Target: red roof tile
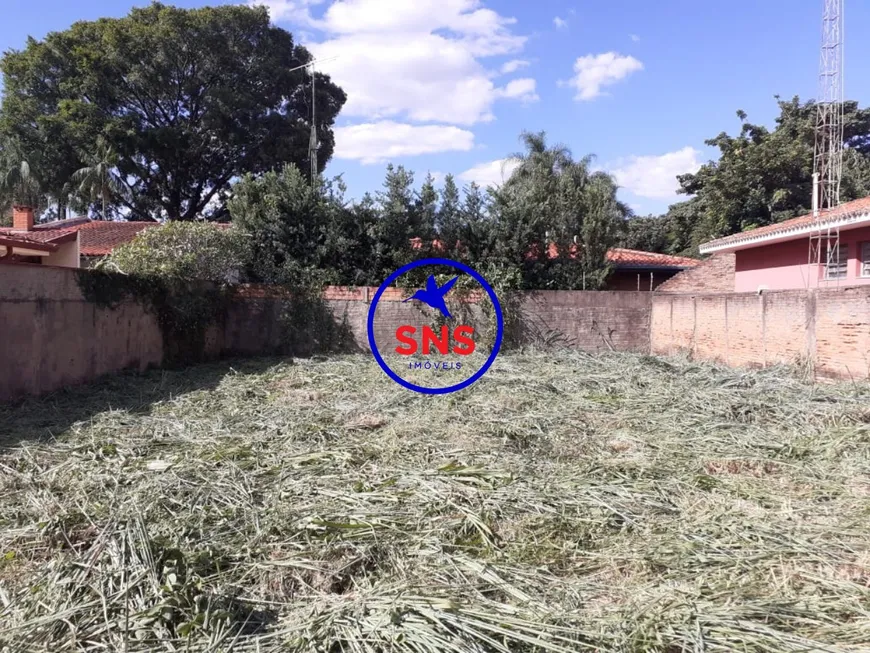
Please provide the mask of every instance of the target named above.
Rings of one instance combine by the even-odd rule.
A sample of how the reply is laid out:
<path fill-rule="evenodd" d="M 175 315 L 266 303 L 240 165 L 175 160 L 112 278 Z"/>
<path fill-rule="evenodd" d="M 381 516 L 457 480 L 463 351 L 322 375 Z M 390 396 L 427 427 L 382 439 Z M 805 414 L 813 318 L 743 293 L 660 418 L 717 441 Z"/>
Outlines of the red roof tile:
<path fill-rule="evenodd" d="M 737 246 L 758 240 L 762 241 L 781 236 L 786 236 L 792 232 L 799 232 L 795 235 L 803 235 L 807 228 L 812 228 L 817 223 L 821 226 L 854 218 L 856 223 L 862 223 L 870 220 L 870 196 L 842 204 L 834 209 L 821 211 L 817 220 L 812 214 L 805 215 L 778 223 L 731 235 L 702 244 L 699 249 L 703 252 L 709 252 Z"/>
<path fill-rule="evenodd" d="M 655 267 L 688 268 L 697 266 L 701 261 L 691 258 L 623 248 L 611 248 L 607 254 L 607 260 L 617 267 Z"/>
<path fill-rule="evenodd" d="M 41 229 L 37 230 L 27 231 L 16 230 L 8 227 L 0 228 L 0 235 L 24 241 L 35 243 L 43 243 L 60 244 L 74 240 L 77 230 L 76 228 Z"/>
<path fill-rule="evenodd" d="M 5 233 L 0 233 L 0 247 L 7 247 L 25 249 L 29 249 L 37 251 L 52 252 L 58 250 L 58 244 L 34 240 L 21 236 L 16 233 Z"/>
<path fill-rule="evenodd" d="M 101 256 L 109 254 L 114 248 L 131 240 L 143 229 L 161 224 L 154 222 L 96 221 L 85 217 L 79 217 L 38 224 L 30 231 L 19 231 L 9 228 L 0 228 L 0 235 L 11 236 L 33 242 L 59 244 L 74 239 L 76 233 L 80 233 L 80 255 L 85 256 Z"/>
<path fill-rule="evenodd" d="M 114 248 L 130 241 L 139 233 L 145 229 L 160 225 L 161 223 L 151 222 L 91 221 L 79 228 L 80 236 L 80 255 L 85 256 L 103 256 L 111 253 Z"/>
<path fill-rule="evenodd" d="M 686 257 L 674 256 L 651 252 L 622 248 L 611 248 L 607 254 L 607 260 L 616 267 L 629 268 L 690 268 L 700 264 L 699 260 Z M 558 247 L 552 242 L 548 248 L 548 257 L 556 258 L 558 254 Z M 417 237 L 411 239 L 411 245 L 413 249 L 420 249 L 423 241 Z M 443 251 L 444 247 L 441 241 L 434 240 L 431 247 L 438 251 Z M 534 246 L 527 256 L 529 258 L 535 257 Z M 572 254 L 576 250 L 576 246 L 572 246 Z"/>

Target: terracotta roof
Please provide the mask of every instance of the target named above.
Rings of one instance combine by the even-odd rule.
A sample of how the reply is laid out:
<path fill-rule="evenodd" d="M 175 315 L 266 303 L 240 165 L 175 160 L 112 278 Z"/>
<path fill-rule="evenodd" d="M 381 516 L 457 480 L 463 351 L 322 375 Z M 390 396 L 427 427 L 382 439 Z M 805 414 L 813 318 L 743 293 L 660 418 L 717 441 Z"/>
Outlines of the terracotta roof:
<path fill-rule="evenodd" d="M 607 254 L 607 260 L 618 268 L 673 268 L 684 269 L 693 267 L 699 264 L 699 260 L 691 258 L 623 248 L 611 248 Z M 548 246 L 548 256 L 555 259 L 558 254 L 558 247 L 552 243 Z M 420 249 L 423 241 L 417 237 L 411 239 L 412 249 Z M 434 250 L 441 251 L 445 249 L 442 242 L 438 240 L 432 240 L 432 246 Z M 535 247 L 527 254 L 527 258 L 534 258 Z M 572 246 L 572 256 L 577 247 Z"/>
<path fill-rule="evenodd" d="M 810 214 L 721 238 L 702 244 L 699 249 L 703 253 L 731 250 L 758 242 L 788 239 L 792 237 L 798 238 L 812 232 L 818 226 L 824 227 L 838 225 L 842 227 L 870 223 L 870 197 L 842 204 L 834 209 L 821 211 L 817 220 Z"/>
<path fill-rule="evenodd" d="M 38 243 L 60 244 L 74 240 L 77 232 L 77 228 L 73 227 L 62 228 L 36 229 L 29 231 L 16 230 L 12 228 L 4 227 L 0 229 L 0 236 L 17 239 L 23 242 Z"/>
<path fill-rule="evenodd" d="M 131 240 L 143 229 L 161 224 L 153 222 L 94 221 L 84 216 L 34 225 L 32 231 L 20 231 L 9 228 L 0 228 L 0 236 L 13 237 L 27 242 L 57 244 L 74 240 L 76 233 L 80 233 L 80 256 L 101 256 L 109 254 L 116 247 Z"/>
<path fill-rule="evenodd" d="M 700 264 L 699 260 L 691 258 L 623 248 L 611 248 L 607 254 L 607 260 L 615 266 L 625 268 L 632 267 L 653 268 L 657 267 L 678 268 L 684 269 L 694 267 Z"/>
<path fill-rule="evenodd" d="M 59 248 L 58 244 L 32 240 L 25 237 L 22 237 L 15 233 L 0 233 L 0 247 L 7 247 L 23 249 L 28 249 L 36 251 L 53 252 Z"/>
<path fill-rule="evenodd" d="M 79 228 L 80 236 L 80 255 L 85 256 L 103 256 L 111 253 L 115 247 L 131 241 L 138 233 L 150 227 L 158 226 L 162 223 L 151 222 L 91 221 Z"/>
<path fill-rule="evenodd" d="M 615 268 L 628 269 L 635 269 L 639 268 L 648 269 L 655 268 L 684 269 L 696 266 L 700 261 L 690 258 L 624 248 L 611 248 L 607 253 L 607 259 Z M 558 257 L 558 247 L 552 243 L 548 246 L 548 257 L 553 258 Z M 531 258 L 535 256 L 534 249 L 527 256 Z M 572 245 L 571 249 L 573 258 L 576 247 Z"/>

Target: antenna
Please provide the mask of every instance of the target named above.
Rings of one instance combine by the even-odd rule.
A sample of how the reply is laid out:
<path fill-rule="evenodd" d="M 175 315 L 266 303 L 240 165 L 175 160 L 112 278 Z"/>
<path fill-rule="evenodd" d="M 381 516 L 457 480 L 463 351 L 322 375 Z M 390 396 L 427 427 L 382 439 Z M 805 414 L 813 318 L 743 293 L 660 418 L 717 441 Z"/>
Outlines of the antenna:
<path fill-rule="evenodd" d="M 316 111 L 316 92 L 315 85 L 316 75 L 313 65 L 310 69 L 311 77 L 312 106 L 311 125 L 309 147 L 309 157 L 311 168 L 311 182 L 313 187 L 316 183 L 319 171 L 317 157 L 317 151 L 319 146 L 317 134 Z"/>
<path fill-rule="evenodd" d="M 314 68 L 316 64 L 334 60 L 338 58 L 338 55 L 324 59 L 313 60 L 289 70 L 286 72 L 293 72 L 297 70 L 308 69 L 311 77 L 311 113 L 310 134 L 308 154 L 311 168 L 310 170 L 312 187 L 316 185 L 319 172 L 317 152 L 319 148 L 319 143 L 317 134 L 316 111 L 316 72 Z"/>
<path fill-rule="evenodd" d="M 826 210 L 834 208 L 840 204 L 840 187 L 842 172 L 843 138 L 843 11 L 844 0 L 825 0 L 823 18 L 823 28 L 819 77 L 819 96 L 817 100 L 817 113 L 814 154 L 814 172 L 819 175 L 819 195 L 818 210 Z"/>
<path fill-rule="evenodd" d="M 844 91 L 843 78 L 844 56 L 843 40 L 844 34 L 844 0 L 824 0 L 820 62 L 813 167 L 813 187 L 812 210 L 816 231 L 809 238 L 808 284 L 824 275 L 825 279 L 832 279 L 830 272 L 836 271 L 838 285 L 841 271 L 839 240 L 839 228 L 827 228 L 823 234 L 821 216 L 840 205 L 840 193 L 843 155 Z M 821 265 L 824 259 L 825 265 L 822 270 Z M 821 258 L 824 249 L 825 259 Z"/>

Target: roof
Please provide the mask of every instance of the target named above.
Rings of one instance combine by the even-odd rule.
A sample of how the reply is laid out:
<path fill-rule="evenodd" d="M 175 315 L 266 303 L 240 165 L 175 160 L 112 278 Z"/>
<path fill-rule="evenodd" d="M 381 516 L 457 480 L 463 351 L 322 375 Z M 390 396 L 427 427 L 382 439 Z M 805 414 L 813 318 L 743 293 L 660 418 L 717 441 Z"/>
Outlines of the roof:
<path fill-rule="evenodd" d="M 690 268 L 680 272 L 657 287 L 656 291 L 662 293 L 733 293 L 735 286 L 735 276 L 736 254 L 728 252 L 718 253 Z"/>
<path fill-rule="evenodd" d="M 35 227 L 30 231 L 23 231 L 8 227 L 4 227 L 0 228 L 0 237 L 11 238 L 21 242 L 51 244 L 57 245 L 74 240 L 78 229 L 75 225 L 70 226 L 67 221 L 57 221 L 61 224 L 55 227 L 53 223 L 48 223 L 44 225 L 39 225 L 40 228 Z"/>
<path fill-rule="evenodd" d="M 771 242 L 795 239 L 811 234 L 819 228 L 853 228 L 870 224 L 870 197 L 842 204 L 834 209 L 821 211 L 817 219 L 811 213 L 782 222 L 735 234 L 702 244 L 699 249 L 701 253 L 710 253 L 722 251 L 733 251 Z"/>
<path fill-rule="evenodd" d="M 607 261 L 612 264 L 614 268 L 621 269 L 674 269 L 681 270 L 693 267 L 701 263 L 697 259 L 624 248 L 610 248 L 606 255 Z M 548 258 L 556 258 L 558 254 L 558 247 L 552 243 L 548 247 Z M 577 246 L 572 246 L 572 259 Z M 534 257 L 534 252 L 529 252 L 529 258 Z"/>
<path fill-rule="evenodd" d="M 36 241 L 27 238 L 21 237 L 17 234 L 8 233 L 2 233 L 0 236 L 0 247 L 7 248 L 12 248 L 37 251 L 40 252 L 53 252 L 57 250 L 59 246 L 58 244 Z"/>
<path fill-rule="evenodd" d="M 76 239 L 76 233 L 80 233 L 80 256 L 100 256 L 108 254 L 116 247 L 131 240 L 143 229 L 161 224 L 156 222 L 136 222 L 102 221 L 93 220 L 87 217 L 77 217 L 68 219 L 36 224 L 31 231 L 22 231 L 11 228 L 0 228 L 0 237 L 14 238 L 22 242 L 52 244 L 56 245 Z"/>
<path fill-rule="evenodd" d="M 623 248 L 612 248 L 607 253 L 607 260 L 617 268 L 668 268 L 683 269 L 695 267 L 701 263 L 699 260 L 691 258 Z"/>
<path fill-rule="evenodd" d="M 113 249 L 132 240 L 138 233 L 150 227 L 158 226 L 162 223 L 151 222 L 91 221 L 79 228 L 80 236 L 80 255 L 85 256 L 103 256 L 111 253 Z"/>
<path fill-rule="evenodd" d="M 607 260 L 617 268 L 624 269 L 674 269 L 681 270 L 693 267 L 701 263 L 697 259 L 624 248 L 611 248 L 607 253 Z M 558 247 L 552 242 L 548 248 L 548 258 L 556 258 L 558 254 Z M 421 249 L 423 240 L 417 237 L 411 239 L 411 245 L 413 249 Z M 432 240 L 432 248 L 437 251 L 444 251 L 444 244 L 438 240 Z M 535 246 L 528 254 L 528 258 L 534 258 Z M 576 247 L 575 245 L 572 249 L 572 257 Z M 461 244 L 457 242 L 457 246 Z"/>

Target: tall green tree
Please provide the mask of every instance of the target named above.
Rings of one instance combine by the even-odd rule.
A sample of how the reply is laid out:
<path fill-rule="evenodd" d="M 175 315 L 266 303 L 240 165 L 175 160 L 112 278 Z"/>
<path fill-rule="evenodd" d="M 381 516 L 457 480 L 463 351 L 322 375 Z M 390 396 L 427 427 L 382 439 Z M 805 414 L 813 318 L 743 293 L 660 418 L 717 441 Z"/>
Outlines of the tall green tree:
<path fill-rule="evenodd" d="M 636 217 L 628 219 L 625 224 L 619 239 L 620 246 L 631 249 L 654 252 L 666 252 L 671 245 L 670 222 L 665 216 L 650 215 L 643 217 Z"/>
<path fill-rule="evenodd" d="M 251 264 L 246 275 L 258 281 L 277 283 L 290 283 L 303 285 L 318 281 L 336 281 L 333 274 L 337 253 L 329 250 L 330 227 L 336 207 L 322 183 L 313 186 L 297 166 L 287 165 L 280 171 L 271 171 L 259 177 L 249 174 L 244 177 L 234 186 L 229 208 L 233 223 L 250 242 Z M 322 273 L 323 278 L 315 278 Z"/>
<path fill-rule="evenodd" d="M 461 222 L 460 218 L 461 202 L 460 192 L 453 175 L 448 173 L 445 177 L 443 186 L 440 193 L 440 205 L 437 212 L 436 225 L 437 236 L 449 251 L 454 251 L 457 242 L 460 238 L 460 230 Z"/>
<path fill-rule="evenodd" d="M 621 224 L 630 213 L 629 209 L 616 199 L 617 185 L 607 173 L 590 171 L 591 156 L 575 161 L 568 149 L 563 145 L 548 146 L 545 133 L 527 133 L 521 135 L 524 151 L 512 157 L 517 166 L 507 181 L 493 193 L 492 209 L 495 213 L 497 236 L 495 240 L 496 255 L 507 264 L 523 270 L 524 285 L 530 288 L 596 288 L 603 284 L 608 272 L 606 252 L 617 240 Z"/>
<path fill-rule="evenodd" d="M 773 129 L 749 122 L 744 111 L 737 111 L 742 126 L 736 137 L 723 132 L 706 143 L 719 149 L 719 158 L 704 165 L 697 173 L 679 176 L 681 192 L 695 197 L 690 202 L 676 205 L 669 212 L 692 222 L 690 242 L 685 242 L 685 236 L 671 249 L 692 248 L 707 240 L 782 221 L 809 212 L 812 206 L 812 183 L 814 135 L 817 108 L 814 102 L 802 102 L 796 97 L 786 101 L 776 97 L 780 112 Z M 841 198 L 844 202 L 870 194 L 870 109 L 858 109 L 857 102 L 844 103 L 844 163 Z"/>
<path fill-rule="evenodd" d="M 394 167 L 391 163 L 387 168 L 382 190 L 376 194 L 376 201 L 380 216 L 378 226 L 378 258 L 384 261 L 387 267 L 394 269 L 409 262 L 416 254 L 410 250 L 410 243 L 412 239 L 419 237 L 413 188 L 414 174 L 402 166 Z M 421 237 L 421 248 L 425 248 L 427 244 Z"/>
<path fill-rule="evenodd" d="M 25 153 L 19 141 L 13 138 L 7 138 L 0 141 L 0 205 L 6 213 L 13 205 L 26 205 L 38 210 L 44 209 L 46 203 L 41 182 L 30 157 Z"/>
<path fill-rule="evenodd" d="M 98 137 L 96 147 L 93 154 L 83 156 L 87 164 L 72 174 L 69 189 L 70 194 L 81 203 L 85 205 L 98 205 L 100 209 L 100 218 L 104 220 L 109 219 L 109 209 L 113 204 L 116 197 L 121 197 L 125 191 L 125 185 L 116 172 L 118 161 L 117 153 L 102 137 Z"/>
<path fill-rule="evenodd" d="M 438 208 L 438 195 L 435 185 L 434 177 L 429 172 L 424 180 L 420 190 L 417 196 L 414 219 L 416 236 L 420 238 L 423 242 L 430 243 L 436 234 L 436 224 Z"/>
<path fill-rule="evenodd" d="M 76 171 L 88 165 L 79 153 L 91 151 L 101 134 L 117 153 L 117 177 L 126 187 L 126 193 L 113 195 L 113 200 L 139 220 L 160 217 L 176 220 L 193 220 L 211 206 L 217 218 L 225 211 L 224 196 L 232 181 L 246 173 L 260 173 L 288 162 L 308 171 L 308 148 L 311 113 L 310 79 L 306 70 L 292 70 L 312 60 L 309 51 L 294 43 L 291 33 L 270 24 L 266 8 L 228 5 L 187 10 L 156 3 L 132 10 L 127 17 L 76 23 L 65 31 L 51 33 L 40 41 L 29 39 L 24 50 L 7 52 L 0 63 L 4 78 L 4 93 L 0 116 L 0 132 L 19 137 L 26 153 L 40 152 L 43 159 L 42 180 L 48 190 L 59 193 Z M 318 161 L 321 168 L 330 160 L 334 146 L 332 125 L 346 95 L 324 75 L 317 74 Z"/>

